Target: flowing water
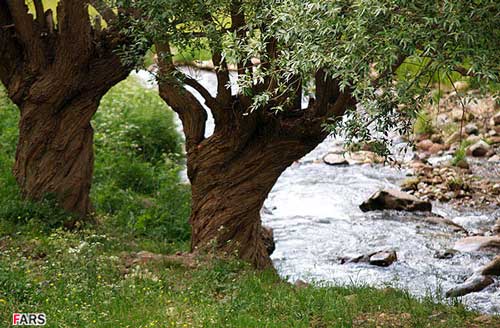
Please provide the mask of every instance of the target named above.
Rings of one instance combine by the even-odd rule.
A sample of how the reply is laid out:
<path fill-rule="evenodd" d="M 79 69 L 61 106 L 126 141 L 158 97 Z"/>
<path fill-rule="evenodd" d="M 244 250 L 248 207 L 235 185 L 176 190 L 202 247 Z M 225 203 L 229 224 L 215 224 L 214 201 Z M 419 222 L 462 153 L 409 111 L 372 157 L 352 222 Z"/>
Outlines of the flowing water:
<path fill-rule="evenodd" d="M 375 212 L 363 213 L 358 206 L 374 192 L 383 187 L 397 188 L 407 172 L 403 170 L 381 165 L 327 166 L 320 159 L 333 148 L 341 144 L 339 140 L 327 139 L 313 151 L 286 170 L 275 185 L 266 201 L 262 219 L 265 225 L 273 228 L 276 247 L 272 259 L 280 275 L 292 282 L 298 279 L 319 284 L 354 285 L 381 287 L 391 286 L 403 289 L 418 297 L 429 296 L 441 300 L 445 291 L 464 281 L 476 270 L 489 261 L 495 255 L 481 252 L 460 253 L 449 259 L 434 258 L 436 252 L 452 248 L 455 241 L 463 237 L 447 228 L 419 222 L 418 217 L 400 212 Z M 433 203 L 433 212 L 444 216 L 463 226 L 469 231 L 491 227 L 500 213 L 498 209 L 489 213 L 479 213 L 472 210 L 455 210 L 443 204 Z M 500 313 L 500 283 L 497 281 L 483 291 L 467 295 L 461 299 L 471 308 L 488 313 Z M 361 263 L 339 264 L 339 257 L 368 253 L 392 248 L 397 251 L 398 260 L 389 267 L 379 267 Z M 216 79 L 212 73 L 183 68 L 185 72 L 197 78 L 215 95 Z M 213 119 L 207 122 L 207 136 L 213 132 Z M 147 73 L 141 72 L 140 77 L 147 80 Z"/>

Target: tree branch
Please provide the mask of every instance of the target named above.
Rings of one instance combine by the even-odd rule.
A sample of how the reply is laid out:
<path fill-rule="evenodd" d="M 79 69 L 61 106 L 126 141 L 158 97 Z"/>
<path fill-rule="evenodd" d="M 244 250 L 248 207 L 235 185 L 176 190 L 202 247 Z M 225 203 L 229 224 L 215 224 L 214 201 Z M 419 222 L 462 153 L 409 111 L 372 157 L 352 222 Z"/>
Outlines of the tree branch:
<path fill-rule="evenodd" d="M 208 107 L 213 108 L 211 107 L 216 107 L 220 106 L 217 103 L 215 98 L 211 96 L 207 89 L 202 86 L 198 81 L 184 74 L 184 82 L 186 85 L 191 87 L 197 91 L 204 99 Z"/>
<path fill-rule="evenodd" d="M 106 22 L 106 23 L 110 24 L 117 19 L 117 16 L 113 10 L 102 0 L 89 0 L 89 2 L 97 11 L 103 18 Z"/>
<path fill-rule="evenodd" d="M 188 151 L 194 149 L 204 138 L 207 115 L 206 111 L 196 98 L 174 79 L 172 75 L 177 71 L 172 61 L 172 57 L 169 45 L 166 43 L 160 43 L 156 42 L 156 47 L 158 54 L 159 77 L 158 82 L 160 95 L 164 100 L 179 116 L 183 124 L 183 128 L 186 139 L 186 146 Z"/>
<path fill-rule="evenodd" d="M 59 36 L 56 62 L 60 64 L 65 63 L 70 63 L 71 67 L 77 67 L 76 63 L 82 63 L 88 60 L 92 46 L 92 39 L 90 18 L 88 12 L 88 5 L 87 1 L 60 0 L 57 10 Z"/>
<path fill-rule="evenodd" d="M 231 102 L 231 90 L 228 86 L 230 82 L 228 66 L 226 60 L 222 58 L 221 52 L 217 49 L 212 49 L 212 60 L 215 67 L 215 71 L 217 79 L 217 93 L 216 98 L 218 103 L 219 103 L 223 106 L 228 106 Z"/>
<path fill-rule="evenodd" d="M 34 3 L 36 15 L 36 21 L 41 29 L 44 29 L 46 25 L 45 17 L 45 13 L 43 5 L 42 0 L 33 0 Z"/>
<path fill-rule="evenodd" d="M 40 39 L 40 32 L 35 27 L 32 15 L 28 13 L 28 8 L 24 1 L 25 0 L 11 0 L 7 2 L 14 25 L 16 35 L 23 46 L 27 54 L 28 66 L 33 73 L 37 71 L 46 64 L 46 59 L 43 50 L 42 43 Z"/>
<path fill-rule="evenodd" d="M 231 2 L 231 30 L 236 31 L 236 35 L 238 40 L 243 41 L 246 39 L 246 22 L 245 15 L 243 11 L 242 4 L 240 0 L 236 0 Z M 238 74 L 240 75 L 245 74 L 245 69 L 251 67 L 251 63 L 249 60 L 245 60 L 237 64 L 238 68 Z"/>

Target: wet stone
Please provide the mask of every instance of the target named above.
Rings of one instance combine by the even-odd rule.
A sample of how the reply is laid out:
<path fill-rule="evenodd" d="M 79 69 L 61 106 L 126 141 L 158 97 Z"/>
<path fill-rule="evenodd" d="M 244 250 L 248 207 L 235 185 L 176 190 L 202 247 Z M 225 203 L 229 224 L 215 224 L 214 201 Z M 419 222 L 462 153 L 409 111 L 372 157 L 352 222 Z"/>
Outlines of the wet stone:
<path fill-rule="evenodd" d="M 452 249 L 445 249 L 447 250 L 437 251 L 434 255 L 434 257 L 440 259 L 450 259 L 454 257 L 457 253 L 460 253 L 456 250 Z"/>
<path fill-rule="evenodd" d="M 383 189 L 375 193 L 359 206 L 363 212 L 378 210 L 390 210 L 413 211 L 425 211 L 429 212 L 432 210 L 432 206 L 430 202 L 422 200 L 410 194 L 393 189 Z"/>
<path fill-rule="evenodd" d="M 463 283 L 451 289 L 446 292 L 446 297 L 458 297 L 466 295 L 474 292 L 478 292 L 484 289 L 490 285 L 494 283 L 494 279 L 490 276 L 477 275 L 473 275 Z"/>
<path fill-rule="evenodd" d="M 490 145 L 483 141 L 484 140 L 480 140 L 468 148 L 467 153 L 472 156 L 475 157 L 483 157 L 487 154 L 490 149 Z"/>
<path fill-rule="evenodd" d="M 349 163 L 347 159 L 341 154 L 330 153 L 326 155 L 323 158 L 324 163 L 334 166 L 348 165 Z"/>
<path fill-rule="evenodd" d="M 397 256 L 396 251 L 392 250 L 390 251 L 386 251 L 378 252 L 370 256 L 369 260 L 369 264 L 379 266 L 386 267 L 390 265 L 394 262 L 397 261 Z"/>

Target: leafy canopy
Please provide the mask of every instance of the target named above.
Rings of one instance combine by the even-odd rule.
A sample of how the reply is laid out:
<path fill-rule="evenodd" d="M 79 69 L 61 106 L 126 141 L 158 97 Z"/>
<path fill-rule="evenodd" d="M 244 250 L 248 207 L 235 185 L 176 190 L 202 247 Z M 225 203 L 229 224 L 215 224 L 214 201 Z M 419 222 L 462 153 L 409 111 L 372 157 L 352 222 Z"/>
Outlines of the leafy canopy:
<path fill-rule="evenodd" d="M 221 53 L 222 61 L 214 65 L 222 70 L 221 62 L 240 64 L 238 74 L 239 92 L 252 99 L 251 110 L 285 111 L 291 109 L 290 100 L 298 92 L 303 92 L 310 104 L 316 96 L 317 73 L 322 71 L 324 80 L 330 79 L 336 82 L 342 92 L 349 92 L 355 100 L 355 105 L 341 117 L 333 117 L 329 125 L 334 133 L 345 133 L 349 140 L 368 140 L 376 138 L 389 143 L 389 132 L 396 130 L 405 134 L 419 109 L 429 98 L 429 93 L 434 84 L 446 81 L 453 86 L 456 79 L 465 79 L 472 85 L 494 93 L 498 99 L 500 36 L 500 2 L 493 0 L 430 1 L 426 0 L 276 0 L 272 1 L 168 0 L 137 0 L 124 2 L 122 6 L 130 6 L 141 13 L 128 33 L 136 36 L 137 42 L 167 42 L 174 51 L 167 56 L 184 51 Z M 272 81 L 265 89 L 253 87 L 267 79 Z M 183 78 L 172 74 L 181 84 Z M 297 78 L 303 88 L 297 89 Z M 240 19 L 240 24 L 235 24 L 235 18 Z"/>

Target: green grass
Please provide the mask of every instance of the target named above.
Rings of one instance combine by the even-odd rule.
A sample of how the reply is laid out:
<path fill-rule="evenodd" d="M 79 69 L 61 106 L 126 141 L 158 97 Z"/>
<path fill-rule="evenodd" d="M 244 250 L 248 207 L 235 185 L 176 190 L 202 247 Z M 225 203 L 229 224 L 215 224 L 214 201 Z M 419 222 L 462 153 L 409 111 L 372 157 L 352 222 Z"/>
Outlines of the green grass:
<path fill-rule="evenodd" d="M 0 321 L 7 322 L 12 312 L 46 312 L 48 319 L 48 327 L 336 327 L 351 327 L 367 317 L 378 318 L 381 312 L 388 316 L 393 324 L 400 323 L 401 316 L 407 317 L 407 327 L 464 327 L 477 315 L 467 311 L 459 304 L 448 306 L 437 304 L 431 298 L 417 301 L 404 292 L 391 289 L 380 290 L 358 287 L 297 288 L 283 281 L 272 271 L 256 272 L 243 263 L 229 260 L 212 260 L 191 270 L 173 262 L 147 263 L 126 268 L 124 258 L 127 253 L 146 249 L 155 251 L 174 252 L 177 246 L 169 250 L 149 244 L 143 236 L 130 239 L 128 235 L 115 232 L 104 227 L 96 227 L 76 232 L 69 232 L 58 229 L 48 233 L 40 230 L 40 225 L 8 226 L 3 221 L 0 248 Z"/>
<path fill-rule="evenodd" d="M 47 314 L 47 327 L 278 327 L 387 327 L 403 323 L 405 327 L 467 327 L 478 314 L 466 311 L 460 303 L 449 306 L 436 303 L 436 299 L 428 298 L 418 301 L 405 292 L 391 289 L 380 290 L 360 287 L 297 288 L 283 281 L 272 271 L 257 272 L 239 261 L 201 258 L 197 268 L 187 268 L 173 261 L 127 265 L 127 260 L 132 252 L 145 251 L 167 254 L 187 251 L 190 232 L 187 222 L 190 201 L 188 188 L 180 183 L 178 175 L 182 162 L 179 136 L 175 132 L 172 114 L 154 92 L 144 91 L 131 79 L 117 86 L 105 97 L 93 123 L 96 132 L 95 143 L 96 161 L 92 197 L 96 210 L 97 225 L 85 225 L 74 231 L 66 231 L 60 226 L 68 216 L 57 208 L 52 199 L 36 204 L 22 200 L 11 172 L 17 137 L 18 110 L 0 93 L 0 326 L 7 326 L 13 312 L 43 312 Z M 500 324 L 498 318 L 492 318 L 484 327 Z"/>

